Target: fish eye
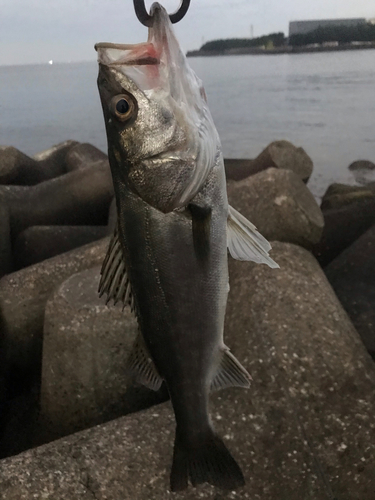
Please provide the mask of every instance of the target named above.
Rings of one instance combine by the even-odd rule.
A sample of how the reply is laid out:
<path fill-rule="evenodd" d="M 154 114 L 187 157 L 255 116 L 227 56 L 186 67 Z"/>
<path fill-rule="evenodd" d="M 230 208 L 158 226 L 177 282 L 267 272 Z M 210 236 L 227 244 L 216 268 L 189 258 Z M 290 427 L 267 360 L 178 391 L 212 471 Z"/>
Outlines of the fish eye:
<path fill-rule="evenodd" d="M 124 115 L 129 111 L 130 107 L 129 103 L 123 98 L 119 100 L 118 99 L 116 106 L 116 112 L 121 115 Z"/>
<path fill-rule="evenodd" d="M 122 94 L 117 96 L 112 99 L 112 110 L 118 120 L 125 122 L 133 118 L 136 112 L 136 105 L 134 99 L 129 95 Z"/>

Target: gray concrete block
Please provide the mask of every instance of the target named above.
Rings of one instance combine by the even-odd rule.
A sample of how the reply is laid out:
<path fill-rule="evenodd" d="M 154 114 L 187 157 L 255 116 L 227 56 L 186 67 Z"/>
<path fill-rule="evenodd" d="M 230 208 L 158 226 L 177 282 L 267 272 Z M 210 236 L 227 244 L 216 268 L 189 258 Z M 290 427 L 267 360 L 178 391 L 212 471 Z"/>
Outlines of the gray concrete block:
<path fill-rule="evenodd" d="M 228 195 L 229 203 L 253 223 L 262 235 L 268 239 L 294 243 L 310 248 L 319 241 L 322 233 L 324 222 L 322 214 L 312 194 L 301 180 L 292 172 L 288 170 L 279 170 L 272 167 L 264 171 L 238 182 L 228 183 Z"/>
<path fill-rule="evenodd" d="M 11 272 L 13 268 L 13 264 L 11 242 L 10 224 L 9 213 L 8 209 L 6 204 L 0 202 L 0 278 L 6 274 Z"/>
<path fill-rule="evenodd" d="M 280 271 L 249 263 L 230 261 L 231 290 L 229 296 L 225 329 L 226 342 L 253 377 L 252 387 L 248 391 L 229 389 L 212 395 L 211 414 L 215 426 L 242 467 L 247 482 L 246 487 L 236 492 L 219 492 L 206 485 L 181 493 L 179 497 L 188 500 L 204 499 L 227 500 L 231 499 L 284 500 L 372 500 L 375 487 L 375 426 L 373 418 L 375 411 L 375 368 L 352 325 L 315 259 L 308 251 L 297 246 L 275 242 L 272 256 L 281 266 Z M 0 499 L 5 500 L 26 500 L 33 496 L 53 500 L 77 498 L 122 500 L 127 499 L 164 500 L 170 496 L 167 491 L 174 436 L 174 421 L 170 407 L 167 403 L 73 435 L 0 462 Z"/>
<path fill-rule="evenodd" d="M 0 184 L 7 184 L 30 185 L 40 182 L 42 175 L 42 173 L 37 162 L 12 146 L 0 146 Z"/>
<path fill-rule="evenodd" d="M 70 436 L 66 438 L 0 462 L 0 500 L 25 500 L 43 494 L 46 500 L 95 499 L 128 500 L 164 500 L 172 495 L 168 492 L 169 470 L 172 454 L 174 434 L 174 423 L 171 408 L 168 404 L 155 407 Z M 258 424 L 252 421 L 248 414 L 239 410 L 230 422 L 224 420 L 228 415 L 216 396 L 212 408 L 216 426 L 219 432 L 226 437 L 226 443 L 237 457 L 242 449 L 242 465 L 247 462 L 245 473 L 247 484 L 245 488 L 234 493 L 219 492 L 207 485 L 181 493 L 177 497 L 185 500 L 208 499 L 250 499 L 295 500 L 308 497 L 297 496 L 298 492 L 308 492 L 313 500 L 326 500 L 325 493 L 316 477 L 308 476 L 299 463 L 300 473 L 294 465 L 295 476 L 287 474 L 284 481 L 280 482 L 280 466 L 275 470 L 253 448 L 248 448 L 249 442 L 260 439 L 249 437 Z M 301 453 L 293 454 L 294 447 L 289 458 L 285 455 L 285 467 L 296 459 L 301 459 Z M 233 442 L 232 431 L 241 435 L 242 441 Z M 277 483 L 278 496 L 272 496 Z M 280 491 L 286 492 L 284 497 L 280 497 Z"/>
<path fill-rule="evenodd" d="M 61 175 L 67 171 L 65 163 L 65 156 L 69 149 L 77 143 L 76 141 L 66 141 L 38 154 L 31 158 L 12 146 L 0 146 L 0 184 L 26 185 L 29 186 L 34 185 Z"/>
<path fill-rule="evenodd" d="M 41 397 L 41 409 L 44 417 L 55 430 L 55 434 L 65 435 L 110 419 L 122 414 L 126 406 L 124 399 L 129 381 L 126 369 L 126 361 L 138 331 L 137 321 L 128 306 L 123 311 L 121 305 L 107 307 L 105 297 L 99 299 L 98 290 L 100 271 L 100 266 L 73 275 L 61 284 L 47 302 L 45 313 L 43 348 Z"/>
<path fill-rule="evenodd" d="M 297 176 L 305 182 L 309 180 L 313 170 L 313 163 L 311 159 L 304 150 L 303 148 L 299 147 L 298 148 L 288 141 L 281 140 L 272 142 L 262 151 L 258 157 L 252 160 L 234 159 L 226 159 L 224 160 L 227 179 L 239 181 L 251 175 L 253 175 L 271 167 L 290 170 L 294 172 Z"/>
<path fill-rule="evenodd" d="M 84 245 L 105 237 L 108 233 L 108 226 L 32 226 L 21 232 L 15 241 L 13 254 L 14 260 L 14 265 L 17 270 L 34 264 Z"/>
<path fill-rule="evenodd" d="M 107 162 L 102 163 L 74 171 L 31 187 L 9 186 L 0 186 L 0 197 L 9 207 L 12 234 L 15 238 L 19 233 L 30 226 L 45 225 L 107 225 L 109 206 L 113 197 L 113 185 L 110 171 Z"/>
<path fill-rule="evenodd" d="M 334 208 L 338 208 L 367 199 L 375 198 L 375 183 L 371 183 L 365 186 L 353 186 L 335 183 L 329 186 L 321 201 L 321 209 L 324 211 Z"/>
<path fill-rule="evenodd" d="M 61 143 L 57 144 L 46 150 L 42 151 L 38 153 L 33 157 L 37 162 L 40 168 L 45 174 L 43 180 L 47 180 L 62 175 L 68 171 L 66 160 L 66 156 L 73 147 L 79 144 L 77 141 L 68 140 Z"/>
<path fill-rule="evenodd" d="M 338 208 L 332 208 L 324 211 L 324 227 L 321 239 L 312 249 L 313 253 L 321 265 L 325 267 L 370 228 L 375 224 L 375 196 L 358 199 L 355 203 L 347 204 Z"/>
<path fill-rule="evenodd" d="M 0 355 L 0 366 L 6 366 L 7 378 L 7 390 L 9 398 L 13 397 L 33 384 L 40 374 L 44 311 L 46 302 L 54 289 L 71 275 L 85 269 L 102 264 L 108 245 L 108 239 L 106 238 L 58 256 L 3 277 L 0 281 L 0 324 L 5 342 L 4 348 Z"/>
<path fill-rule="evenodd" d="M 225 328 L 230 335 L 229 345 L 255 379 L 249 394 L 255 407 L 252 413 L 258 416 L 260 408 L 266 410 L 264 422 L 258 421 L 263 433 L 263 440 L 267 442 L 264 432 L 269 425 L 278 430 L 273 436 L 268 427 L 269 447 L 258 450 L 274 471 L 278 469 L 275 458 L 294 453 L 293 435 L 307 446 L 305 453 L 315 462 L 308 473 L 300 458 L 296 458 L 295 466 L 304 468 L 306 477 L 312 473 L 327 485 L 326 498 L 371 500 L 375 486 L 375 423 L 373 417 L 375 410 L 375 366 L 314 257 L 305 249 L 289 244 L 273 242 L 271 255 L 281 267 L 275 271 L 265 266 L 231 260 L 229 265 L 231 289 L 228 303 Z M 314 494 L 303 491 L 286 494 L 282 481 L 280 488 L 287 498 L 315 498 Z M 270 498 L 278 498 L 276 488 Z"/>
<path fill-rule="evenodd" d="M 351 246 L 346 249 L 325 267 L 325 272 L 328 279 L 336 293 L 344 308 L 353 322 L 365 345 L 369 352 L 375 357 L 375 226 L 374 226 L 357 239 Z"/>
<path fill-rule="evenodd" d="M 100 150 L 94 146 L 88 143 L 80 143 L 71 148 L 67 154 L 65 159 L 66 165 L 68 171 L 72 171 L 84 168 L 90 165 L 94 165 L 98 163 L 102 163 L 103 161 L 108 163 L 108 159 L 107 155 Z"/>

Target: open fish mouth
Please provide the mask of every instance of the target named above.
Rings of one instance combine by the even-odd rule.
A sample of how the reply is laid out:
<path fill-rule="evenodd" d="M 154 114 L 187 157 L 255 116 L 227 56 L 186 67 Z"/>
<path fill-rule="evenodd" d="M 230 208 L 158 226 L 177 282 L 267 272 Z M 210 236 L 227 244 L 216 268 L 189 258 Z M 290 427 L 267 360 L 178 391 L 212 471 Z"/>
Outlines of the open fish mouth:
<path fill-rule="evenodd" d="M 120 66 L 156 65 L 160 64 L 160 57 L 157 53 L 153 44 L 148 42 L 136 44 L 123 44 L 104 42 L 100 42 L 95 45 L 95 49 L 98 53 L 98 62 L 107 66 L 115 67 Z"/>

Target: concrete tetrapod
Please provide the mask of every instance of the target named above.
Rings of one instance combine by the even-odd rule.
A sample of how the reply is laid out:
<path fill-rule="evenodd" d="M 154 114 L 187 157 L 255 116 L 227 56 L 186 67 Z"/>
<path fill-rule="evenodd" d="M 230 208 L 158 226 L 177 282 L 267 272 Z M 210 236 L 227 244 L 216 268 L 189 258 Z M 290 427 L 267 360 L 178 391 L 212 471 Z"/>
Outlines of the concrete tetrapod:
<path fill-rule="evenodd" d="M 11 146 L 0 146 L 0 184 L 7 184 L 30 185 L 40 182 L 41 174 L 38 163 L 17 149 Z"/>
<path fill-rule="evenodd" d="M 351 246 L 346 249 L 325 268 L 326 275 L 346 311 L 353 322 L 366 347 L 375 359 L 375 239 L 375 225 L 356 240 Z"/>
<path fill-rule="evenodd" d="M 40 375 L 44 312 L 46 302 L 54 289 L 71 275 L 85 269 L 102 264 L 107 249 L 108 237 L 100 240 L 5 276 L 0 281 L 0 324 L 5 344 L 4 348 L 0 354 L 0 366 L 6 366 L 7 391 L 9 399 L 28 389 Z"/>
<path fill-rule="evenodd" d="M 79 143 L 70 149 L 65 158 L 67 170 L 72 171 L 84 168 L 89 165 L 92 165 L 106 161 L 108 162 L 108 158 L 106 154 L 94 146 L 88 143 Z"/>
<path fill-rule="evenodd" d="M 10 226 L 9 213 L 6 204 L 0 202 L 0 278 L 4 275 L 12 271 L 12 254 L 11 241 Z"/>
<path fill-rule="evenodd" d="M 108 226 L 63 226 L 53 225 L 51 226 L 32 226 L 21 232 L 15 241 L 13 255 L 15 269 L 20 269 L 34 264 L 84 245 L 105 237 L 109 234 Z"/>
<path fill-rule="evenodd" d="M 42 422 L 50 429 L 44 440 L 60 437 L 131 412 L 139 410 L 166 399 L 165 390 L 155 392 L 139 386 L 130 388 L 132 384 L 126 369 L 126 363 L 138 331 L 137 321 L 129 306 L 124 309 L 119 303 L 116 307 L 111 304 L 107 306 L 105 297 L 99 298 L 98 293 L 100 266 L 73 275 L 57 289 L 46 305 L 44 329 L 41 395 Z"/>
<path fill-rule="evenodd" d="M 307 182 L 311 175 L 313 170 L 313 162 L 301 146 L 298 148 L 288 141 L 282 140 L 271 142 L 254 160 L 236 159 L 224 159 L 227 179 L 238 181 L 267 169 L 271 167 L 290 170 L 294 172 L 302 181 Z"/>
<path fill-rule="evenodd" d="M 67 171 L 64 161 L 67 151 L 78 142 L 75 141 L 66 141 L 38 154 L 31 158 L 12 146 L 0 146 L 0 184 L 26 185 L 29 186 L 34 185 L 61 175 Z"/>
<path fill-rule="evenodd" d="M 61 175 L 68 172 L 66 161 L 67 155 L 71 149 L 80 143 L 76 142 L 78 141 L 68 140 L 61 143 L 55 145 L 51 147 L 36 154 L 33 158 L 38 162 L 40 169 L 47 173 L 43 179 L 43 180 L 47 180 Z"/>
<path fill-rule="evenodd" d="M 335 183 L 329 186 L 321 201 L 321 209 L 324 211 L 333 208 L 338 208 L 367 199 L 375 198 L 375 183 L 370 183 L 365 186 L 353 186 Z"/>
<path fill-rule="evenodd" d="M 310 191 L 300 179 L 291 171 L 270 168 L 264 171 L 241 181 L 228 184 L 228 193 L 229 203 L 253 223 L 264 237 L 268 239 L 296 243 L 309 249 L 320 240 L 324 223 L 321 211 Z"/>
<path fill-rule="evenodd" d="M 249 263 L 230 262 L 231 287 L 226 322 L 226 341 L 235 355 L 254 376 L 251 390 L 230 389 L 212 395 L 211 414 L 216 427 L 243 468 L 247 483 L 244 488 L 235 492 L 219 492 L 206 485 L 182 493 L 180 497 L 186 500 L 206 499 L 287 500 L 373 500 L 375 485 L 375 368 L 315 259 L 306 249 L 283 243 L 275 243 L 272 256 L 281 266 L 280 271 Z M 0 499 L 5 500 L 24 500 L 39 496 L 49 500 L 79 498 L 122 500 L 165 500 L 168 496 L 168 471 L 171 461 L 174 432 L 172 412 L 168 403 L 73 435 L 0 462 Z"/>
<path fill-rule="evenodd" d="M 113 186 L 110 171 L 107 162 L 102 162 L 58 177 L 31 187 L 5 186 L 0 186 L 0 199 L 4 200 L 8 207 L 10 213 L 11 227 L 13 238 L 17 236 L 20 232 L 28 227 L 38 225 L 103 225 L 107 224 L 109 206 L 113 197 Z"/>
<path fill-rule="evenodd" d="M 375 197 L 367 197 L 354 203 L 336 208 L 329 209 L 324 211 L 324 228 L 322 236 L 320 240 L 313 248 L 313 253 L 321 265 L 324 267 L 328 264 L 372 226 L 375 224 Z"/>

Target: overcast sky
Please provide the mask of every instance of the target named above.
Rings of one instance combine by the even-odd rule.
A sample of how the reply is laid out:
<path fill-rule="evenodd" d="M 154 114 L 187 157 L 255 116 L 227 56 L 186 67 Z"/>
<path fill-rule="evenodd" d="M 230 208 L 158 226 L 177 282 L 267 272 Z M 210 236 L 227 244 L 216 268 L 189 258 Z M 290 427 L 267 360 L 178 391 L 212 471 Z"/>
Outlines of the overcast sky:
<path fill-rule="evenodd" d="M 93 47 L 96 42 L 103 41 L 133 43 L 145 41 L 148 30 L 140 24 L 134 15 L 133 0 L 0 0 L 0 64 L 20 64 L 46 62 L 51 59 L 57 62 L 95 60 L 96 56 Z M 249 37 L 252 24 L 254 36 L 280 31 L 288 34 L 288 22 L 292 20 L 356 17 L 375 18 L 375 0 L 315 0 L 311 2 L 300 0 L 191 0 L 191 6 L 185 18 L 175 27 L 184 50 L 195 49 L 201 47 L 202 42 L 220 38 L 241 37 Z M 170 11 L 176 10 L 180 0 L 164 0 L 160 2 Z M 152 1 L 146 1 L 146 5 L 150 8 Z"/>

